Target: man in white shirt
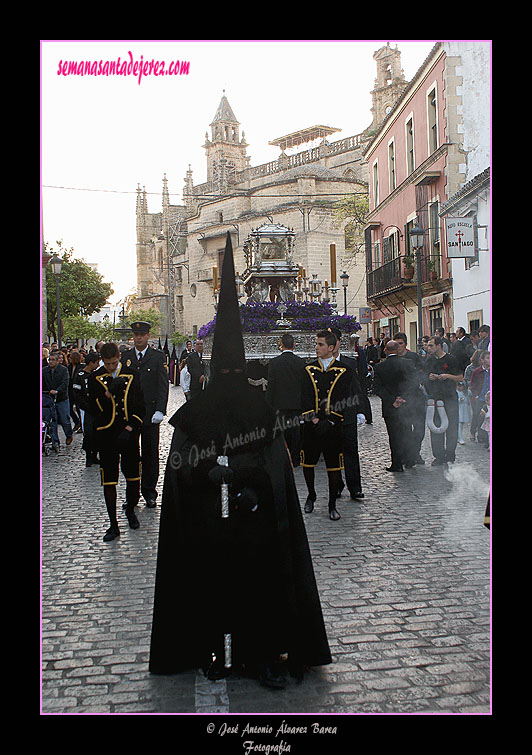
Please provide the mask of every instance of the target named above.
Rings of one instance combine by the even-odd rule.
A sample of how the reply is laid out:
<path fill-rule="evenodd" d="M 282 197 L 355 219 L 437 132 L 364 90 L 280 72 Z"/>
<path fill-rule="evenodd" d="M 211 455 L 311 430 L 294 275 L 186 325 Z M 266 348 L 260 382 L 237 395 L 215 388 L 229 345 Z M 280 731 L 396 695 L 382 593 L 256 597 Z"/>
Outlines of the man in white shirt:
<path fill-rule="evenodd" d="M 342 484 L 341 471 L 344 467 L 343 444 L 341 426 L 344 420 L 343 413 L 350 397 L 351 379 L 351 370 L 341 364 L 335 359 L 334 352 L 337 340 L 335 335 L 329 329 L 317 332 L 316 349 L 317 360 L 304 367 L 307 375 L 303 382 L 302 399 L 302 416 L 304 420 L 301 462 L 308 491 L 308 496 L 304 507 L 305 513 L 313 512 L 316 495 L 314 484 L 314 473 L 315 467 L 322 453 L 326 464 L 329 486 L 329 518 L 334 521 L 341 519 L 336 507 L 336 500 Z"/>

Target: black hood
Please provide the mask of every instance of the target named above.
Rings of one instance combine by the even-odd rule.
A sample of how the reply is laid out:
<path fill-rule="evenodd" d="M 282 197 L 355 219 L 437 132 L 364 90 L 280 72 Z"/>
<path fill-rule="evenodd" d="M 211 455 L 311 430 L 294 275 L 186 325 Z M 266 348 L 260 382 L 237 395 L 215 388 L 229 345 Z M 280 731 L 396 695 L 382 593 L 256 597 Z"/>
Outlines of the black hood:
<path fill-rule="evenodd" d="M 182 428 L 201 450 L 215 446 L 219 454 L 222 447 L 227 448 L 229 438 L 234 451 L 244 451 L 259 447 L 271 442 L 274 434 L 275 414 L 262 395 L 247 380 L 245 355 L 235 278 L 235 271 L 231 239 L 228 231 L 222 270 L 222 276 L 210 366 L 210 377 L 205 389 L 181 407 L 172 418 L 171 423 Z"/>
<path fill-rule="evenodd" d="M 246 368 L 244 347 L 240 317 L 240 313 L 235 280 L 235 272 L 232 243 L 230 233 L 227 232 L 226 243 L 221 275 L 221 283 L 211 357 L 211 379 L 215 379 L 219 374 L 225 374 L 227 370 L 238 370 L 244 372 Z"/>

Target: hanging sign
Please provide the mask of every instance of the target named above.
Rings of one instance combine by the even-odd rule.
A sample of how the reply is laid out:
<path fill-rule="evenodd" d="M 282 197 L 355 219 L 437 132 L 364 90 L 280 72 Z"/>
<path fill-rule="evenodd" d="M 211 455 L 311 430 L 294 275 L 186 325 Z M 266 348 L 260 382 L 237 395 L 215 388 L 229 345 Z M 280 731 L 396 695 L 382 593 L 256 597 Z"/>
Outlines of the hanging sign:
<path fill-rule="evenodd" d="M 466 258 L 475 257 L 475 232 L 473 218 L 454 217 L 456 218 L 445 218 L 446 227 L 447 247 L 447 254 L 448 258 Z"/>
<path fill-rule="evenodd" d="M 359 310 L 359 322 L 362 324 L 371 323 L 371 308 L 369 307 L 360 307 Z"/>

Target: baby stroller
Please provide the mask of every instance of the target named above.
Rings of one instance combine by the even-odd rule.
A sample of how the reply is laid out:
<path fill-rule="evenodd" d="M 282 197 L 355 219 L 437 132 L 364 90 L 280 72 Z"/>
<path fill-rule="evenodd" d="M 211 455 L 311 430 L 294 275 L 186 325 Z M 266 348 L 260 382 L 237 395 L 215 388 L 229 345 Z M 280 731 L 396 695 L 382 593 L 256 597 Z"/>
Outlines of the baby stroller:
<path fill-rule="evenodd" d="M 42 452 L 45 456 L 49 455 L 53 444 L 52 429 L 52 424 L 55 414 L 55 397 L 53 397 L 48 394 L 42 394 Z"/>

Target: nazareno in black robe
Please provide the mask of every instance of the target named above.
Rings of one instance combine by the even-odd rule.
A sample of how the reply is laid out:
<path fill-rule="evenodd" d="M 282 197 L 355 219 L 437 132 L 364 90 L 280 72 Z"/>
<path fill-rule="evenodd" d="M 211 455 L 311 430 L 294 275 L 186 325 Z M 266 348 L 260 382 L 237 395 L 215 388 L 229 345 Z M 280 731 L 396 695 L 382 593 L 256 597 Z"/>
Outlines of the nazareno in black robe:
<path fill-rule="evenodd" d="M 213 654 L 223 659 L 223 634 L 231 633 L 233 666 L 266 663 L 287 652 L 290 666 L 316 666 L 331 663 L 331 659 L 311 557 L 289 455 L 281 430 L 276 430 L 273 413 L 260 395 L 247 382 L 244 376 L 218 377 L 196 398 L 183 405 L 170 420 L 175 429 L 166 468 L 162 498 L 149 669 L 154 674 L 169 674 L 209 665 Z M 232 503 L 229 519 L 222 519 L 220 485 L 210 480 L 208 472 L 217 466 L 217 455 L 226 455 L 234 475 L 230 485 Z M 248 505 L 233 506 L 236 494 L 244 490 L 258 506 L 253 512 Z"/>

